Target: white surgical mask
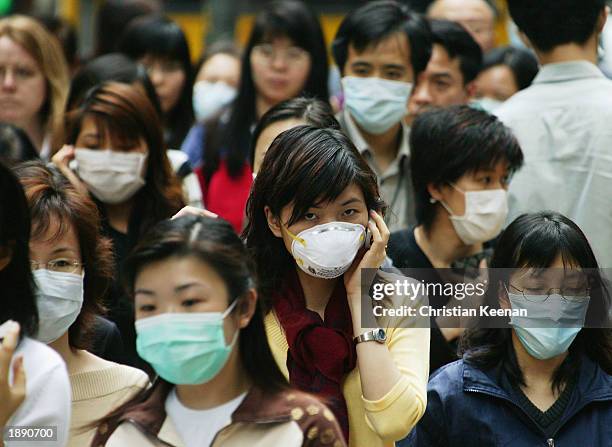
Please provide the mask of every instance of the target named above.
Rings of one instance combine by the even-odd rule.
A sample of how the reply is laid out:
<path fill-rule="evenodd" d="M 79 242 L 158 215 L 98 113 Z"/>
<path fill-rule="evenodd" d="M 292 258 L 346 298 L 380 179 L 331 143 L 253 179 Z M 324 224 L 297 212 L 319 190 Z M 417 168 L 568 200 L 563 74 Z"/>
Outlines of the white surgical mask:
<path fill-rule="evenodd" d="M 105 150 L 94 150 L 79 148 L 75 149 L 76 171 L 81 179 L 87 186 L 88 190 L 99 200 L 107 204 L 116 204 L 125 202 L 133 196 L 145 185 L 145 177 L 147 154 L 136 152 L 120 152 L 109 149 Z"/>
<path fill-rule="evenodd" d="M 498 108 L 503 105 L 503 101 L 498 100 L 490 97 L 481 97 L 471 102 L 472 107 L 479 109 L 491 114 Z"/>
<path fill-rule="evenodd" d="M 350 267 L 365 239 L 365 229 L 362 225 L 343 222 L 332 222 L 326 224 L 318 225 L 294 235 L 286 230 L 293 240 L 291 252 L 297 264 L 303 271 L 312 276 L 327 279 L 335 278 L 344 274 Z"/>
<path fill-rule="evenodd" d="M 451 209 L 442 200 L 441 203 L 450 215 L 450 219 L 455 230 L 460 239 L 467 245 L 489 241 L 497 236 L 500 232 L 506 220 L 508 212 L 507 191 L 503 189 L 499 189 L 475 191 L 464 191 L 451 184 L 455 189 L 463 193 L 465 198 L 465 212 L 463 216 L 454 215 Z"/>
<path fill-rule="evenodd" d="M 237 90 L 233 87 L 221 81 L 213 83 L 206 81 L 199 81 L 194 84 L 193 93 L 193 107 L 197 121 L 205 121 L 217 114 L 221 109 L 231 103 L 237 95 Z"/>
<path fill-rule="evenodd" d="M 412 83 L 387 80 L 374 77 L 363 78 L 347 76 L 342 78 L 345 107 L 358 125 L 370 134 L 382 134 L 403 119 L 407 111 L 407 104 L 412 88 Z"/>
<path fill-rule="evenodd" d="M 37 289 L 36 294 L 39 317 L 39 329 L 36 339 L 46 344 L 53 342 L 62 336 L 76 320 L 81 310 L 83 302 L 83 275 L 71 273 L 55 272 L 44 269 L 37 269 L 33 273 Z"/>

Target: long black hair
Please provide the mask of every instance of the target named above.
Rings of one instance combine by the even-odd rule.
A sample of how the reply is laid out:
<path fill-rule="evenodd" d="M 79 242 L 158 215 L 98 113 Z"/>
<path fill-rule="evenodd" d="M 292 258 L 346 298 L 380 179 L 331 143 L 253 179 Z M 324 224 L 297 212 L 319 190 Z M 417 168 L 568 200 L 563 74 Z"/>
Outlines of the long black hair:
<path fill-rule="evenodd" d="M 305 214 L 311 206 L 336 199 L 349 185 L 356 184 L 362 190 L 368 210 L 384 211 L 385 205 L 380 196 L 375 174 L 361 156 L 351 141 L 340 130 L 315 128 L 311 126 L 298 126 L 281 133 L 273 142 L 265 157 L 247 203 L 247 226 L 242 234 L 256 266 L 260 295 L 265 301 L 265 309 L 269 311 L 271 294 L 280 286 L 286 274 L 296 264 L 281 240 L 274 235 L 269 228 L 264 209 L 267 205 L 274 216 L 280 216 L 283 208 L 291 203 L 294 207 L 292 215 L 286 225 L 290 226 Z"/>
<path fill-rule="evenodd" d="M 256 121 L 256 92 L 252 74 L 251 53 L 256 45 L 270 42 L 279 37 L 287 37 L 296 45 L 309 53 L 311 61 L 310 72 L 300 95 L 315 97 L 325 102 L 329 101 L 328 85 L 328 61 L 325 43 L 321 27 L 316 16 L 303 1 L 284 0 L 270 3 L 255 19 L 255 23 L 242 58 L 241 78 L 237 96 L 231 106 L 229 120 L 223 131 L 218 122 L 212 123 L 207 128 L 207 137 L 205 147 L 203 173 L 207 181 L 218 168 L 220 160 L 221 150 L 225 151 L 230 176 L 238 176 L 248 158 L 251 138 L 251 127 Z"/>
<path fill-rule="evenodd" d="M 554 374 L 552 387 L 558 389 L 575 375 L 579 368 L 581 355 L 585 354 L 609 374 L 612 374 L 612 329 L 603 329 L 610 307 L 608 290 L 598 271 L 598 263 L 586 237 L 579 227 L 571 220 L 557 212 L 546 211 L 530 214 L 524 214 L 515 219 L 501 235 L 489 267 L 490 278 L 486 298 L 487 304 L 499 308 L 499 297 L 504 289 L 509 287 L 510 269 L 525 268 L 543 269 L 550 267 L 559 255 L 566 267 L 574 266 L 589 272 L 590 298 L 586 319 L 594 327 L 582 328 L 568 350 L 570 354 Z M 461 340 L 461 350 L 467 360 L 484 369 L 500 366 L 513 384 L 525 384 L 523 374 L 518 364 L 512 342 L 512 328 L 482 328 L 466 331 Z"/>
<path fill-rule="evenodd" d="M 0 253 L 6 253 L 11 259 L 7 266 L 0 270 L 0 286 L 2 290 L 2 295 L 0 299 L 0 324 L 10 319 L 19 323 L 21 327 L 20 335 L 36 336 L 38 328 L 38 315 L 29 255 L 30 223 L 30 214 L 27 201 L 23 190 L 15 175 L 0 162 Z"/>
<path fill-rule="evenodd" d="M 119 51 L 136 60 L 148 55 L 179 62 L 185 75 L 185 81 L 177 103 L 164 117 L 164 123 L 168 136 L 164 139 L 168 148 L 179 148 L 194 120 L 192 105 L 193 70 L 187 40 L 181 28 L 174 22 L 168 18 L 157 16 L 138 18 L 128 26 L 121 39 L 118 47 Z"/>

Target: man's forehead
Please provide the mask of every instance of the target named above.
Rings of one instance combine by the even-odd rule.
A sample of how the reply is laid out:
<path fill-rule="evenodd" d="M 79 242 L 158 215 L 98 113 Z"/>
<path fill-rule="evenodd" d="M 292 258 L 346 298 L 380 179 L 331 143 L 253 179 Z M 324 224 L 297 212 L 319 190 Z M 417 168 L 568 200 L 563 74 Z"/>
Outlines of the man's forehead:
<path fill-rule="evenodd" d="M 453 21 L 490 20 L 494 20 L 494 13 L 490 6 L 483 0 L 439 0 L 430 8 L 429 16 L 433 18 L 441 18 Z"/>
<path fill-rule="evenodd" d="M 397 32 L 367 46 L 360 51 L 355 48 L 353 44 L 349 44 L 349 54 L 356 56 L 395 55 L 407 56 L 410 51 L 407 35 L 403 32 Z"/>

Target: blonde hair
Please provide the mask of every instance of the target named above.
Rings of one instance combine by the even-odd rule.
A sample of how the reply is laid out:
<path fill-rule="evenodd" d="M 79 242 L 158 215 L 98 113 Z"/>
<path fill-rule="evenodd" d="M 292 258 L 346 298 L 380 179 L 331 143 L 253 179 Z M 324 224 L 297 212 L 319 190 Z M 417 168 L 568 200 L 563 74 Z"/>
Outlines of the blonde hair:
<path fill-rule="evenodd" d="M 21 15 L 13 15 L 8 17 L 0 19 L 0 37 L 6 36 L 25 49 L 38 64 L 46 81 L 47 89 L 46 99 L 39 113 L 43 118 L 44 132 L 51 135 L 51 149 L 53 154 L 63 143 L 64 112 L 69 86 L 69 74 L 66 61 L 60 45 L 56 38 L 45 29 L 43 25 L 34 19 Z"/>

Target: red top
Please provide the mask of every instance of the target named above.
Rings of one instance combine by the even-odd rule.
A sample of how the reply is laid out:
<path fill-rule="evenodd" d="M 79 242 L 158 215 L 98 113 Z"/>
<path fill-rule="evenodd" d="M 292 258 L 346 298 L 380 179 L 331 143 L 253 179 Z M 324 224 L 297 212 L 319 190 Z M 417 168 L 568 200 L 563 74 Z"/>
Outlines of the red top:
<path fill-rule="evenodd" d="M 252 171 L 249 165 L 245 163 L 239 176 L 235 178 L 230 177 L 228 169 L 225 160 L 221 160 L 218 169 L 212 176 L 208 184 L 206 184 L 201 167 L 194 169 L 197 175 L 202 189 L 203 199 L 206 209 L 217 214 L 230 223 L 238 234 L 242 232 L 246 204 L 250 191 L 253 180 L 252 175 Z"/>

